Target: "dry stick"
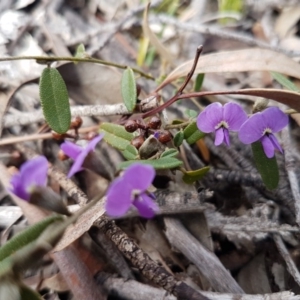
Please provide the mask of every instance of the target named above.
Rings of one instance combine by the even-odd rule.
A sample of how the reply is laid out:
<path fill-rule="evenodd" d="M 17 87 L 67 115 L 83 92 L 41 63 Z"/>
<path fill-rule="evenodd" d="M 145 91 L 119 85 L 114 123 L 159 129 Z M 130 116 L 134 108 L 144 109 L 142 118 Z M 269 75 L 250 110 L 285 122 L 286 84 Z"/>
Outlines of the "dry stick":
<path fill-rule="evenodd" d="M 5 61 L 27 60 L 36 60 L 37 62 L 38 63 L 47 65 L 47 64 L 58 61 L 80 62 L 84 62 L 93 63 L 110 66 L 122 69 L 126 69 L 129 67 L 126 65 L 124 65 L 98 59 L 94 58 L 88 58 L 68 57 L 64 57 L 44 56 L 17 56 L 13 57 L 0 57 L 0 62 Z M 150 75 L 143 72 L 137 69 L 132 67 L 131 69 L 136 73 L 148 79 L 150 79 L 154 80 L 155 78 Z"/>
<path fill-rule="evenodd" d="M 118 104 L 110 105 L 91 105 L 75 106 L 71 106 L 71 113 L 72 117 L 81 116 L 79 117 L 86 116 L 104 116 L 121 115 L 125 115 L 133 113 L 129 112 L 126 107 L 122 102 Z M 18 114 L 9 114 L 4 117 L 3 122 L 3 127 L 8 128 L 15 125 L 27 125 L 33 123 L 40 122 L 45 120 L 42 110 L 40 110 L 33 112 L 25 112 Z"/>
<path fill-rule="evenodd" d="M 160 266 L 149 257 L 149 255 L 142 251 L 142 249 L 118 227 L 115 225 L 114 221 L 111 221 L 104 217 L 97 220 L 94 225 L 101 229 L 118 247 L 120 251 L 124 254 L 126 258 L 130 260 L 133 265 L 138 268 L 143 275 L 148 279 L 159 286 L 163 288 L 174 295 L 179 299 L 200 300 L 204 300 L 209 299 L 189 286 L 183 282 L 177 281 L 174 276 L 169 273 L 164 267 Z"/>
<path fill-rule="evenodd" d="M 177 300 L 173 295 L 166 295 L 166 292 L 162 289 L 154 287 L 132 280 L 126 280 L 122 278 L 116 278 L 108 273 L 101 272 L 96 275 L 96 281 L 103 285 L 106 290 L 108 290 L 111 294 L 116 295 L 122 298 L 134 300 L 141 300 L 139 299 L 148 300 L 158 299 L 169 300 Z M 213 300 L 300 300 L 300 296 L 295 296 L 295 293 L 287 291 L 277 293 L 257 295 L 251 295 L 223 294 L 211 292 L 201 292 L 206 296 Z"/>
<path fill-rule="evenodd" d="M 37 140 L 48 139 L 53 139 L 53 134 L 51 133 L 46 133 L 42 134 L 38 133 L 39 134 L 33 134 L 26 136 L 14 137 L 2 139 L 0 139 L 0 146 L 11 144 L 14 144 L 22 142 Z M 80 133 L 85 133 L 93 131 L 97 131 L 99 129 L 99 125 L 94 125 L 96 126 L 92 126 L 81 128 L 77 131 Z"/>
<path fill-rule="evenodd" d="M 114 28 L 112 32 L 103 40 L 102 40 L 100 46 L 99 44 L 96 50 L 99 51 L 101 51 L 105 46 L 112 38 L 122 27 L 130 18 L 136 14 L 141 12 L 145 10 L 148 4 L 146 1 L 146 4 L 143 4 L 138 6 L 131 10 L 119 21 L 114 25 Z M 151 4 L 151 8 L 155 7 L 161 4 L 162 2 L 162 0 L 157 0 L 159 1 L 153 1 Z"/>
<path fill-rule="evenodd" d="M 133 265 L 138 268 L 145 277 L 156 284 L 162 287 L 171 293 L 178 297 L 178 299 L 201 300 L 210 300 L 183 282 L 176 280 L 174 276 L 167 272 L 165 268 L 160 266 L 155 262 L 131 239 L 117 226 L 113 220 L 109 220 L 106 216 L 103 216 L 95 221 L 94 225 L 102 230 L 116 245 L 126 258 L 130 260 Z M 54 167 L 50 167 L 48 173 L 52 178 L 56 180 L 67 193 L 77 201 L 79 205 L 83 205 L 88 202 L 88 197 L 70 180 L 61 172 Z M 34 151 L 28 148 L 22 147 L 23 152 L 26 152 L 27 156 L 33 158 L 36 154 Z"/>
<path fill-rule="evenodd" d="M 216 36 L 227 39 L 236 40 L 252 46 L 258 46 L 258 47 L 272 50 L 280 52 L 290 56 L 300 56 L 300 51 L 295 51 L 293 52 L 276 46 L 272 46 L 266 43 L 259 40 L 253 38 L 252 36 L 240 34 L 225 30 L 224 28 L 219 28 L 205 25 L 188 23 L 183 23 L 174 18 L 170 16 L 164 15 L 157 15 L 154 17 L 151 16 L 150 21 L 152 20 L 171 25 L 183 30 L 188 31 L 198 32 L 204 34 L 208 34 Z"/>
<path fill-rule="evenodd" d="M 284 146 L 285 167 L 287 172 L 291 188 L 292 193 L 294 200 L 296 219 L 297 224 L 300 226 L 300 194 L 299 185 L 296 173 L 295 166 L 296 166 L 293 155 L 291 151 L 292 148 L 289 127 L 285 127 L 282 131 L 282 138 Z"/>
<path fill-rule="evenodd" d="M 273 238 L 279 251 L 287 266 L 287 268 L 289 272 L 294 279 L 296 283 L 300 286 L 300 274 L 298 269 L 290 254 L 283 241 L 280 235 L 279 234 L 275 234 L 274 233 Z"/>
<path fill-rule="evenodd" d="M 171 245 L 173 246 L 181 252 L 192 262 L 196 265 L 198 269 L 201 273 L 207 279 L 214 290 L 218 292 L 245 294 L 241 288 L 221 263 L 214 253 L 209 251 L 195 238 L 184 228 L 180 221 L 173 218 L 165 218 L 166 235 Z"/>
<path fill-rule="evenodd" d="M 50 254 L 54 259 L 60 271 L 67 283 L 71 290 L 75 292 L 74 295 L 77 299 L 92 299 L 103 300 L 107 299 L 104 295 L 102 286 L 97 285 L 92 278 L 91 274 L 86 265 L 82 260 L 73 244 L 71 245 L 61 251 Z M 80 280 L 78 280 L 78 271 L 76 270 L 80 270 Z"/>

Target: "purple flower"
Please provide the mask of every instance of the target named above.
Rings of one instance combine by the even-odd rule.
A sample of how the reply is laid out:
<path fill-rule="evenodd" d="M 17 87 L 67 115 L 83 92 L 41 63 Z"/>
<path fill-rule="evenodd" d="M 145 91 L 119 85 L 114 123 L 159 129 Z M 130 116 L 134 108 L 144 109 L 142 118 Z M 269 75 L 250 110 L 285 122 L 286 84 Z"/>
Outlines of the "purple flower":
<path fill-rule="evenodd" d="M 113 181 L 108 190 L 106 195 L 107 199 L 106 204 L 106 210 L 107 214 L 114 217 L 118 217 L 124 215 L 130 208 L 133 204 L 138 210 L 140 215 L 146 218 L 152 218 L 158 210 L 158 207 L 153 200 L 154 195 L 148 196 L 147 190 L 151 184 L 155 176 L 155 171 L 152 166 L 138 163 L 135 163 L 126 169 L 123 176 L 118 178 Z"/>
<path fill-rule="evenodd" d="M 209 105 L 201 112 L 197 118 L 197 126 L 202 132 L 206 133 L 215 132 L 215 145 L 218 146 L 223 142 L 228 146 L 230 145 L 229 135 L 229 131 L 238 131 L 243 123 L 248 119 L 246 114 L 240 105 L 233 103 L 228 103 L 223 106 L 217 102 Z"/>
<path fill-rule="evenodd" d="M 284 127 L 288 125 L 289 120 L 288 116 L 277 107 L 271 107 L 261 112 L 259 112 L 250 117 L 241 127 L 239 133 L 239 139 L 245 144 L 249 144 L 253 143 L 257 141 L 261 141 L 263 148 L 265 153 L 268 158 L 273 158 L 275 149 L 276 149 L 283 153 L 283 151 L 277 139 L 273 133 L 281 131 Z"/>
<path fill-rule="evenodd" d="M 19 173 L 14 175 L 11 179 L 10 184 L 11 182 L 12 188 L 9 190 L 20 198 L 28 201 L 31 193 L 36 186 L 46 186 L 47 182 L 47 177 L 48 163 L 47 159 L 43 156 L 39 156 L 24 163 L 21 167 Z"/>
<path fill-rule="evenodd" d="M 73 175 L 81 170 L 85 159 L 90 152 L 95 150 L 95 148 L 98 142 L 100 142 L 104 135 L 100 134 L 101 135 L 98 135 L 90 141 L 86 147 L 81 147 L 77 145 L 74 143 L 67 141 L 61 144 L 60 148 L 62 149 L 64 153 L 75 161 L 70 170 L 68 174 L 68 178 L 72 177 Z"/>

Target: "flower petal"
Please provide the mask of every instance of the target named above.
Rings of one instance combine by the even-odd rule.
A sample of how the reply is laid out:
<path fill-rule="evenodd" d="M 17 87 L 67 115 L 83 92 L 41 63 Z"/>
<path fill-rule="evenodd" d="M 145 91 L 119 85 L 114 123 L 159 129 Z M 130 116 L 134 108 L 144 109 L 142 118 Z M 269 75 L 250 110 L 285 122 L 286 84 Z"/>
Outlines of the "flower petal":
<path fill-rule="evenodd" d="M 276 132 L 274 133 L 281 131 L 284 127 L 288 125 L 289 121 L 289 117 L 277 107 L 270 107 L 263 111 L 262 114 L 268 127 L 271 129 L 273 133 Z"/>
<path fill-rule="evenodd" d="M 223 115 L 224 121 L 226 121 L 229 126 L 228 130 L 233 131 L 238 131 L 243 123 L 247 120 L 247 115 L 241 106 L 235 103 L 225 103 L 223 111 Z"/>
<path fill-rule="evenodd" d="M 94 150 L 98 142 L 103 138 L 104 134 L 100 134 L 91 140 L 85 148 L 81 148 L 81 151 L 77 156 L 75 160 L 74 158 L 74 162 L 68 174 L 68 178 L 72 177 L 73 175 L 81 170 L 82 170 L 82 165 L 85 159 L 89 153 L 90 152 Z M 80 146 L 74 145 L 78 147 Z M 75 147 L 72 148 L 75 149 Z"/>
<path fill-rule="evenodd" d="M 131 190 L 124 181 L 124 177 L 120 177 L 113 181 L 108 190 L 106 194 L 107 199 L 106 201 L 105 208 L 108 216 L 117 217 L 124 215 L 129 209 L 132 203 L 131 200 Z"/>
<path fill-rule="evenodd" d="M 12 188 L 9 188 L 9 191 L 13 193 L 20 198 L 24 200 L 28 201 L 30 196 L 28 192 L 26 190 L 22 184 L 21 176 L 18 172 L 18 174 L 13 175 L 10 181 L 10 183 L 12 186 Z"/>
<path fill-rule="evenodd" d="M 139 199 L 135 200 L 134 200 L 133 204 L 138 210 L 140 215 L 145 218 L 151 218 L 155 216 L 155 211 L 156 213 L 159 209 L 157 205 L 153 200 L 153 199 L 146 194 L 145 193 L 140 195 Z"/>
<path fill-rule="evenodd" d="M 86 157 L 86 154 L 82 151 L 77 157 L 74 162 L 68 173 L 67 177 L 70 178 L 76 173 L 82 170 L 82 165 Z"/>
<path fill-rule="evenodd" d="M 245 144 L 250 144 L 254 142 L 259 140 L 263 135 L 264 130 L 268 127 L 267 126 L 264 119 L 264 116 L 259 112 L 250 117 L 241 127 L 239 131 L 239 139 Z"/>
<path fill-rule="evenodd" d="M 76 144 L 69 141 L 66 141 L 60 145 L 60 147 L 67 156 L 74 160 L 78 157 L 78 156 L 83 150 L 83 148 L 77 145 Z"/>
<path fill-rule="evenodd" d="M 197 126 L 201 131 L 205 133 L 209 133 L 215 131 L 215 127 L 223 120 L 223 108 L 221 104 L 217 102 L 209 105 L 201 112 L 197 118 Z"/>
<path fill-rule="evenodd" d="M 225 128 L 221 127 L 220 128 L 216 130 L 215 135 L 215 140 L 214 144 L 217 146 L 219 146 L 224 140 L 224 129 Z"/>
<path fill-rule="evenodd" d="M 22 184 L 26 189 L 26 190 L 30 188 L 31 186 L 36 185 L 45 186 L 47 182 L 47 177 L 48 163 L 47 159 L 43 156 L 40 156 L 35 158 L 28 161 L 21 166 L 20 171 L 21 176 Z"/>
<path fill-rule="evenodd" d="M 274 155 L 275 149 L 273 144 L 270 138 L 268 137 L 270 136 L 265 135 L 260 139 L 265 153 L 268 158 L 272 158 Z"/>
<path fill-rule="evenodd" d="M 47 159 L 43 156 L 39 156 L 26 162 L 21 166 L 19 174 L 12 176 L 11 183 L 13 187 L 12 192 L 16 194 L 19 197 L 25 200 L 29 200 L 29 193 L 30 189 L 34 186 L 46 186 L 47 182 L 47 177 L 48 163 Z"/>
<path fill-rule="evenodd" d="M 142 192 L 148 189 L 152 182 L 155 176 L 155 170 L 152 166 L 145 164 L 138 163 L 134 163 L 129 167 L 125 170 L 125 172 L 123 176 L 126 183 L 129 186 L 133 189 L 138 190 Z"/>
<path fill-rule="evenodd" d="M 224 143 L 228 146 L 230 146 L 230 140 L 229 133 L 228 129 L 224 128 L 223 127 L 224 137 Z"/>
<path fill-rule="evenodd" d="M 269 133 L 269 137 L 275 149 L 279 150 L 283 155 L 283 150 L 276 137 L 274 136 L 276 135 L 270 134 Z"/>

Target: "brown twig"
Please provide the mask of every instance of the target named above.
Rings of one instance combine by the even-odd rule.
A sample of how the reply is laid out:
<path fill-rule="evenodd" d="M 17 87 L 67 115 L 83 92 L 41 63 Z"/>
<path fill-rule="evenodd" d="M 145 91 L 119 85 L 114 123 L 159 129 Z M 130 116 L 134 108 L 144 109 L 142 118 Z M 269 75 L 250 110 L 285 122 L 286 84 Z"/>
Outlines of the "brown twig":
<path fill-rule="evenodd" d="M 204 296 L 183 282 L 177 281 L 174 276 L 167 272 L 164 267 L 160 266 L 156 263 L 130 238 L 118 227 L 115 225 L 114 221 L 111 221 L 104 217 L 104 218 L 99 219 L 93 224 L 101 230 L 116 244 L 120 251 L 124 254 L 126 258 L 130 260 L 133 265 L 138 268 L 143 275 L 154 283 L 163 288 L 174 295 L 179 299 L 200 300 L 207 300 L 208 298 Z"/>

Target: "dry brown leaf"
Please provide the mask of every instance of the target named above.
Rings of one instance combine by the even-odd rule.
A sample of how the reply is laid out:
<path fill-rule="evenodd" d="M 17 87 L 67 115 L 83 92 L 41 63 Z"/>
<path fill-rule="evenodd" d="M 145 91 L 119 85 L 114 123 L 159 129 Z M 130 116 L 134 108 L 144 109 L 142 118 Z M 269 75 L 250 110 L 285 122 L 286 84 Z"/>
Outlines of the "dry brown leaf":
<path fill-rule="evenodd" d="M 271 50 L 255 48 L 232 51 L 220 52 L 201 56 L 196 67 L 195 74 L 202 73 L 240 72 L 251 71 L 275 71 L 293 77 L 300 78 L 300 65 L 292 59 L 285 55 Z M 157 87 L 156 92 L 171 82 L 179 78 L 187 75 L 191 68 L 193 63 L 193 59 L 184 63 L 179 66 L 165 78 L 165 80 Z"/>
<path fill-rule="evenodd" d="M 104 198 L 100 200 L 93 206 L 79 217 L 74 225 L 70 225 L 65 232 L 62 238 L 56 246 L 53 251 L 54 252 L 59 251 L 63 249 L 72 243 L 90 229 L 96 219 L 100 218 L 105 212 L 104 205 Z"/>
<path fill-rule="evenodd" d="M 237 95 L 246 95 L 271 99 L 284 104 L 291 107 L 300 112 L 300 94 L 292 91 L 275 89 L 270 89 L 258 88 L 256 89 L 248 89 L 220 91 L 211 91 L 207 92 L 195 93 L 184 94 L 178 97 L 177 100 L 182 99 L 193 97 L 200 97 L 208 95 L 230 95 L 228 94 Z M 167 102 L 159 108 L 168 106 L 168 104 Z"/>
<path fill-rule="evenodd" d="M 42 283 L 40 289 L 48 288 L 49 289 L 59 292 L 64 292 L 69 290 L 69 288 L 64 278 L 60 272 L 53 276 L 45 279 Z"/>
<path fill-rule="evenodd" d="M 143 19 L 143 24 L 142 24 L 144 35 L 149 38 L 150 43 L 154 46 L 156 50 L 164 60 L 168 62 L 169 64 L 173 66 L 173 58 L 171 54 L 163 45 L 157 37 L 152 31 L 148 23 L 148 13 L 150 5 L 150 3 L 149 2 L 144 12 Z"/>

